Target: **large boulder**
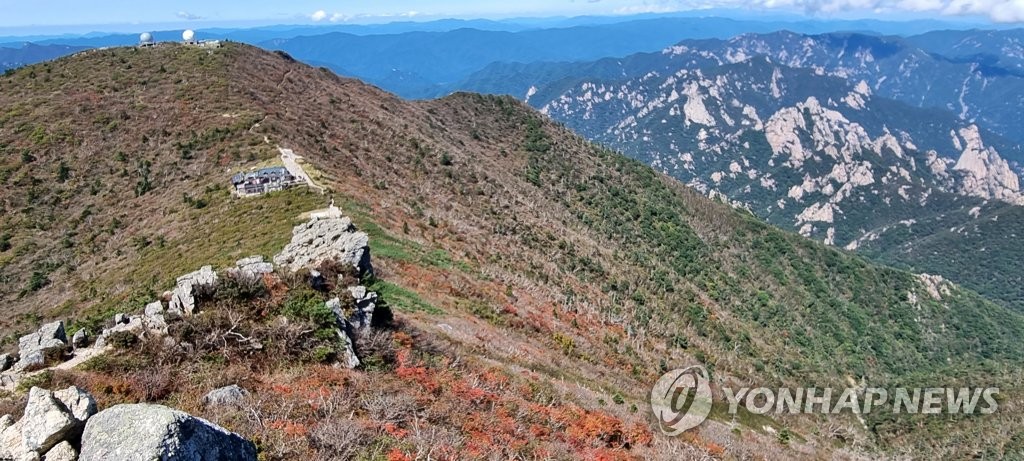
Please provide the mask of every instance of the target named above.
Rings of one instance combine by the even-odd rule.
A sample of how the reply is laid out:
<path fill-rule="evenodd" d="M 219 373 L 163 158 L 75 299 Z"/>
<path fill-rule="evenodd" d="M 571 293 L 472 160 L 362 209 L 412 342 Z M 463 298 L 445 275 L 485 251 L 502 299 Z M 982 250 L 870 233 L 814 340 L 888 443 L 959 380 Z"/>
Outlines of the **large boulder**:
<path fill-rule="evenodd" d="M 246 390 L 237 385 L 232 385 L 220 388 L 209 392 L 203 397 L 202 402 L 205 407 L 230 406 L 236 406 L 240 404 L 248 394 Z"/>
<path fill-rule="evenodd" d="M 216 273 L 211 266 L 204 266 L 200 270 L 185 275 L 178 278 L 176 286 L 172 292 L 168 308 L 168 313 L 179 316 L 190 316 L 194 313 L 196 306 L 196 297 L 202 296 L 208 294 L 215 288 L 218 278 Z"/>
<path fill-rule="evenodd" d="M 58 358 L 63 354 L 67 345 L 67 339 L 63 321 L 57 321 L 42 326 L 34 333 L 23 336 L 19 339 L 19 352 L 23 360 L 15 365 L 16 371 L 30 371 Z M 43 358 L 43 364 L 39 364 L 38 355 Z M 27 357 L 34 357 L 32 361 L 24 360 Z"/>
<path fill-rule="evenodd" d="M 80 329 L 73 335 L 71 343 L 74 349 L 80 349 L 88 346 L 89 340 L 88 334 L 85 329 Z"/>
<path fill-rule="evenodd" d="M 355 268 L 359 275 L 373 272 L 370 262 L 369 236 L 365 233 L 357 231 L 349 217 L 333 217 L 315 218 L 294 228 L 291 242 L 284 249 L 281 253 L 274 257 L 274 263 L 294 272 L 304 268 L 313 269 L 326 261 L 335 261 Z"/>
<path fill-rule="evenodd" d="M 77 461 L 77 453 L 72 444 L 66 441 L 63 441 L 55 446 L 47 452 L 43 458 L 43 461 Z"/>
<path fill-rule="evenodd" d="M 37 459 L 62 442 L 68 440 L 77 440 L 86 424 L 86 420 L 96 412 L 96 405 L 92 397 L 80 389 L 73 387 L 60 391 L 54 392 L 34 387 L 30 390 L 28 400 L 23 417 L 0 432 L 0 459 L 27 460 Z"/>
<path fill-rule="evenodd" d="M 256 449 L 254 444 L 240 436 L 202 419 L 163 406 L 147 404 L 125 404 L 114 406 L 90 418 L 82 435 L 80 461 L 105 461 L 109 460 L 132 461 L 171 460 L 240 461 L 256 460 Z"/>

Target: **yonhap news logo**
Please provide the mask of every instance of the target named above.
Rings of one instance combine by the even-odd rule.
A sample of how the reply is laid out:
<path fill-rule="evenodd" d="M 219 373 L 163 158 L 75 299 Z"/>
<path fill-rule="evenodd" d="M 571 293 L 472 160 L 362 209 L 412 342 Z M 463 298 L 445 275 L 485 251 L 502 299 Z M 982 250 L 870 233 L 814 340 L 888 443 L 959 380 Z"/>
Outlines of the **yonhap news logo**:
<path fill-rule="evenodd" d="M 658 425 L 661 431 L 670 436 L 678 435 L 701 424 L 709 416 L 712 405 L 712 395 L 708 372 L 703 366 L 698 365 L 682 369 L 672 370 L 661 377 L 657 382 L 651 392 L 651 404 L 653 413 L 658 419 Z"/>
<path fill-rule="evenodd" d="M 785 387 L 774 389 L 764 387 L 742 388 L 721 387 L 722 403 L 729 415 L 737 415 L 741 406 L 751 414 L 815 414 L 836 415 L 842 413 L 866 414 L 874 412 L 890 412 L 894 414 L 921 414 L 928 415 L 951 414 L 976 414 L 987 415 L 997 412 L 999 405 L 999 388 L 993 387 L 978 388 L 958 387 L 902 388 L 887 389 L 861 386 L 842 389 L 807 387 Z M 705 367 L 698 365 L 666 372 L 657 382 L 651 392 L 651 407 L 659 429 L 668 436 L 675 436 L 696 427 L 706 420 L 710 413 L 713 401 L 709 375 Z"/>

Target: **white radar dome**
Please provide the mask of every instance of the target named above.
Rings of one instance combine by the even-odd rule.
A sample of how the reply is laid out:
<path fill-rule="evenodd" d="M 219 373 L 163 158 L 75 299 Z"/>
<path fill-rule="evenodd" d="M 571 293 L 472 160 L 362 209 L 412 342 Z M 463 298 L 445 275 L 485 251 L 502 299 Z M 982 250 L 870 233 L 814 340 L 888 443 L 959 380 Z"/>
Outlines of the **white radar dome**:
<path fill-rule="evenodd" d="M 152 43 L 153 41 L 153 37 L 151 33 L 145 32 L 147 33 L 142 33 L 139 38 L 140 43 Z"/>
<path fill-rule="evenodd" d="M 193 40 L 195 36 L 195 32 L 192 30 L 185 30 L 182 35 L 183 40 L 186 41 L 191 41 Z"/>

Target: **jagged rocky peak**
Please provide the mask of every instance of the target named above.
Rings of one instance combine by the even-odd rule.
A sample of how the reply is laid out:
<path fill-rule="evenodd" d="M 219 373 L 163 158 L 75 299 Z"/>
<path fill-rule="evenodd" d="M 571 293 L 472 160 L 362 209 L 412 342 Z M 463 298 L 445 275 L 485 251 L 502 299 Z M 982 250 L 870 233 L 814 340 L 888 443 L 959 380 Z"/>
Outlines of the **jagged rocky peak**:
<path fill-rule="evenodd" d="M 823 106 L 816 97 L 809 97 L 806 101 L 779 111 L 770 118 L 765 125 L 765 135 L 774 155 L 785 155 L 789 157 L 786 163 L 794 168 L 800 168 L 804 162 L 813 158 L 820 152 L 834 159 L 850 160 L 857 154 L 864 150 L 873 148 L 873 142 L 862 126 L 849 120 L 840 112 Z M 813 145 L 805 145 L 801 133 L 808 133 Z"/>
<path fill-rule="evenodd" d="M 1000 200 L 1024 206 L 1024 197 L 1021 193 L 1020 186 L 1020 179 L 1006 160 L 1002 158 L 994 148 L 985 146 L 977 125 L 970 125 L 953 134 L 954 144 L 963 150 L 953 169 L 964 173 L 961 189 L 963 194 L 988 199 Z"/>

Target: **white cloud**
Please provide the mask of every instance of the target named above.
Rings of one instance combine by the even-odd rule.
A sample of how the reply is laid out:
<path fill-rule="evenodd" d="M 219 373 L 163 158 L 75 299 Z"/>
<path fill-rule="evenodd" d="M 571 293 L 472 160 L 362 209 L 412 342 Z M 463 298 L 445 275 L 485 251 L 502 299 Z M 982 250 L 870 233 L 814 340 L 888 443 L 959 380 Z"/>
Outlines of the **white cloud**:
<path fill-rule="evenodd" d="M 362 14 L 354 14 L 356 15 L 344 14 L 339 12 L 329 13 L 324 10 L 320 10 L 309 16 L 315 22 L 321 22 L 325 20 L 332 23 L 352 21 L 358 19 L 404 18 L 414 18 L 422 14 L 416 11 L 410 11 L 398 13 Z"/>
<path fill-rule="evenodd" d="M 202 19 L 202 17 L 185 11 L 180 11 L 177 13 L 177 17 L 182 19 L 189 20 L 198 20 Z"/>
<path fill-rule="evenodd" d="M 985 16 L 996 22 L 1024 22 L 1024 0 L 645 0 L 634 5 L 620 8 L 616 12 L 623 14 L 646 12 L 661 12 L 711 8 L 785 9 L 802 11 L 806 13 L 830 15 L 846 13 L 869 12 L 880 14 L 899 12 L 930 13 L 952 16 L 976 15 Z"/>

